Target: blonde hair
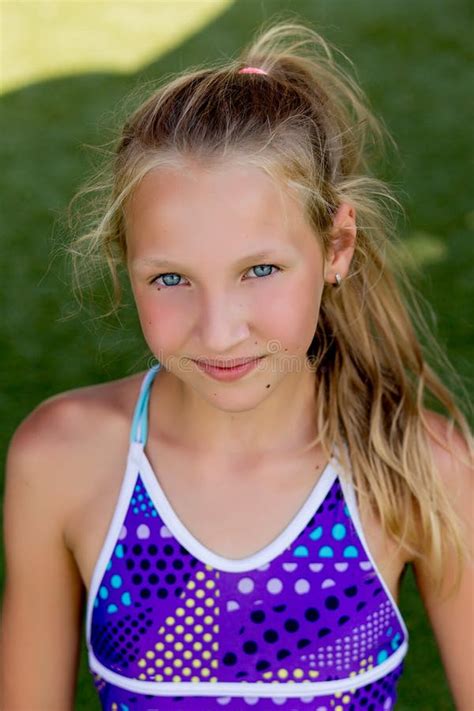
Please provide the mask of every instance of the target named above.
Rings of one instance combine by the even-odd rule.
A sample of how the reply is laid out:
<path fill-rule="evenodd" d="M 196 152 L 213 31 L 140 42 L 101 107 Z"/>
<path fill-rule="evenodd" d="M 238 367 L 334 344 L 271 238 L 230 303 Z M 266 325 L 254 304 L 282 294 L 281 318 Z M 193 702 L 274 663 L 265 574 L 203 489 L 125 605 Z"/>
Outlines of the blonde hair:
<path fill-rule="evenodd" d="M 335 444 L 346 466 L 351 468 L 354 485 L 360 500 L 363 496 L 378 516 L 384 531 L 413 557 L 428 561 L 435 583 L 440 587 L 446 551 L 454 551 L 460 564 L 465 553 L 462 528 L 434 468 L 426 432 L 441 440 L 431 429 L 424 410 L 426 395 L 432 396 L 450 417 L 451 434 L 455 424 L 469 443 L 468 426 L 453 397 L 426 362 L 419 338 L 427 342 L 438 361 L 449 367 L 425 323 L 414 292 L 396 260 L 395 214 L 400 205 L 386 184 L 369 174 L 369 158 L 388 136 L 379 120 L 373 116 L 363 93 L 348 72 L 335 63 L 334 49 L 310 27 L 294 22 L 278 22 L 265 27 L 239 58 L 187 71 L 164 84 L 143 103 L 126 122 L 112 160 L 109 179 L 91 188 L 103 197 L 100 218 L 70 246 L 79 293 L 81 289 L 81 264 L 89 268 L 92 261 L 108 264 L 114 290 L 113 309 L 120 303 L 121 293 L 118 266 L 126 262 L 124 206 L 141 179 L 153 168 L 163 165 L 177 165 L 190 159 L 213 164 L 244 158 L 247 164 L 255 165 L 299 192 L 309 221 L 326 251 L 335 210 L 344 201 L 356 207 L 357 239 L 349 274 L 340 288 L 325 287 L 318 325 L 308 356 L 316 366 L 318 439 L 329 455 Z M 244 66 L 259 67 L 267 74 L 239 74 Z"/>

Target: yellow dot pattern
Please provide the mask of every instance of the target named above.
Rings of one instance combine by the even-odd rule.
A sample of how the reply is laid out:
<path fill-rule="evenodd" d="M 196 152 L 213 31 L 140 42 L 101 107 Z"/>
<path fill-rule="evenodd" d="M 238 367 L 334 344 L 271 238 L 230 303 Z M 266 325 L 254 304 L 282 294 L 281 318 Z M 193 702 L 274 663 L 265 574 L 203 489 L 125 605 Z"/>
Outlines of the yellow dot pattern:
<path fill-rule="evenodd" d="M 162 621 L 157 631 L 157 640 L 153 648 L 146 651 L 138 661 L 138 665 L 143 671 L 138 677 L 142 680 L 175 682 L 188 681 L 198 683 L 202 681 L 217 682 L 216 670 L 218 666 L 217 654 L 219 650 L 218 640 L 220 607 L 219 602 L 220 593 L 218 583 L 221 572 L 206 564 L 205 569 L 197 571 L 192 579 L 187 582 L 186 587 L 178 600 L 176 609 Z"/>
<path fill-rule="evenodd" d="M 267 671 L 262 674 L 262 679 L 274 682 L 284 681 L 288 683 L 296 681 L 301 681 L 305 675 L 305 670 L 298 668 L 292 670 L 288 670 L 284 668 L 281 668 L 275 671 Z M 310 680 L 314 680 L 319 676 L 319 672 L 313 669 L 306 671 Z"/>
<path fill-rule="evenodd" d="M 371 655 L 366 658 L 368 659 L 363 659 L 360 661 L 360 665 L 358 673 L 363 673 L 374 668 L 374 659 L 372 655 Z M 356 674 L 353 671 L 350 675 L 351 676 Z"/>
<path fill-rule="evenodd" d="M 353 699 L 354 689 L 349 692 L 335 692 L 333 695 L 334 698 L 330 700 L 332 711 L 347 711 L 347 706 Z"/>
<path fill-rule="evenodd" d="M 220 572 L 207 565 L 204 570 L 197 571 L 192 579 L 188 581 L 174 611 L 162 620 L 157 632 L 157 640 L 153 648 L 145 651 L 137 665 L 143 670 L 138 678 L 143 680 L 174 682 L 190 681 L 194 683 L 219 681 L 216 672 L 219 666 L 218 658 L 219 644 L 217 636 L 219 632 L 220 596 L 219 585 Z M 317 680 L 321 673 L 314 669 L 295 668 L 290 670 L 282 667 L 278 669 L 262 673 L 262 680 L 275 684 Z M 347 706 L 353 697 L 353 689 L 349 692 L 336 693 L 331 701 L 331 711 L 347 711 Z M 369 656 L 361 661 L 359 670 L 350 673 L 351 677 L 373 668 L 373 657 Z"/>

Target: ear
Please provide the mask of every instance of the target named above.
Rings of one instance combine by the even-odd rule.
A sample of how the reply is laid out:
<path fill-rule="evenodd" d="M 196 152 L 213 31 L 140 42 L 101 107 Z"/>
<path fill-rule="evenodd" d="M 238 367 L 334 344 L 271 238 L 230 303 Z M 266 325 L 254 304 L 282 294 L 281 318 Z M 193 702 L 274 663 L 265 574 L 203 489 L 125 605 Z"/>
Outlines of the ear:
<path fill-rule="evenodd" d="M 334 284 L 336 280 L 335 276 L 338 272 L 342 279 L 347 275 L 354 251 L 357 232 L 355 218 L 356 220 L 355 208 L 348 203 L 343 202 L 339 207 L 333 220 L 333 226 L 331 232 L 331 240 L 324 270 L 324 278 L 326 282 Z"/>

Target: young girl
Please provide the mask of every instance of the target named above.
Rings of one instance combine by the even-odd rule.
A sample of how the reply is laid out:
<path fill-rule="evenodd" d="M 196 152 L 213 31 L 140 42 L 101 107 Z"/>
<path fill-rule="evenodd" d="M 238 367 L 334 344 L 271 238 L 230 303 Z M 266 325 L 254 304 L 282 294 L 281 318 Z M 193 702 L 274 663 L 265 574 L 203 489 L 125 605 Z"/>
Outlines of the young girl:
<path fill-rule="evenodd" d="M 117 147 L 106 205 L 95 227 L 72 246 L 73 253 L 107 260 L 119 300 L 118 263 L 128 271 L 144 337 L 156 361 L 146 373 L 61 394 L 41 404 L 18 428 L 9 448 L 5 508 L 7 579 L 2 615 L 2 681 L 4 710 L 72 710 L 84 608 L 90 669 L 104 710 L 115 711 L 214 711 L 223 707 L 327 711 L 385 711 L 394 708 L 409 637 L 397 604 L 402 571 L 411 563 L 439 645 L 457 709 L 472 711 L 472 632 L 469 622 L 474 585 L 467 541 L 473 512 L 469 428 L 448 391 L 427 365 L 401 293 L 390 248 L 393 229 L 388 187 L 368 174 L 366 149 L 382 132 L 354 81 L 336 65 L 328 45 L 309 27 L 281 23 L 268 27 L 237 60 L 182 74 L 149 97 L 126 123 Z M 448 415 L 447 420 L 426 408 L 426 395 L 434 396 Z"/>

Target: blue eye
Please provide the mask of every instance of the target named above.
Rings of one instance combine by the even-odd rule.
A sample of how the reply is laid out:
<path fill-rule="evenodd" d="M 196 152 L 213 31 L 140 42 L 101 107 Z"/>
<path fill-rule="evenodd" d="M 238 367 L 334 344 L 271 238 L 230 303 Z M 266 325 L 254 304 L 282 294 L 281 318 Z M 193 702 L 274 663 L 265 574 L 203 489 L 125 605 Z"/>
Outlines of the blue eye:
<path fill-rule="evenodd" d="M 153 279 L 151 283 L 154 285 L 169 287 L 177 285 L 177 281 L 181 278 L 179 274 L 175 273 L 165 273 L 160 275 L 159 275 Z M 158 279 L 165 279 L 168 277 L 174 277 L 178 280 L 171 284 L 165 283 L 167 282 L 160 284 L 158 283 Z"/>
<path fill-rule="evenodd" d="M 269 269 L 274 269 L 279 271 L 279 268 L 274 265 L 269 265 L 263 264 L 265 265 L 257 265 L 249 269 L 257 270 L 262 268 L 266 269 L 271 268 Z M 262 275 L 258 275 L 259 277 L 262 276 L 270 276 L 275 272 L 270 272 L 272 273 L 267 273 Z"/>
<path fill-rule="evenodd" d="M 179 280 L 182 278 L 180 274 L 176 273 L 163 273 L 153 278 L 150 283 L 153 285 L 162 286 L 168 288 L 179 285 Z M 268 270 L 268 269 L 280 271 L 280 268 L 273 265 L 269 265 L 263 264 L 252 267 L 247 271 L 255 270 L 259 270 L 263 268 L 263 270 Z M 261 274 L 257 274 L 257 278 L 272 276 L 274 272 Z M 166 283 L 165 279 L 170 277 L 174 278 L 174 282 L 173 280 L 172 283 Z M 160 279 L 164 280 L 160 283 L 158 282 L 159 278 Z"/>

